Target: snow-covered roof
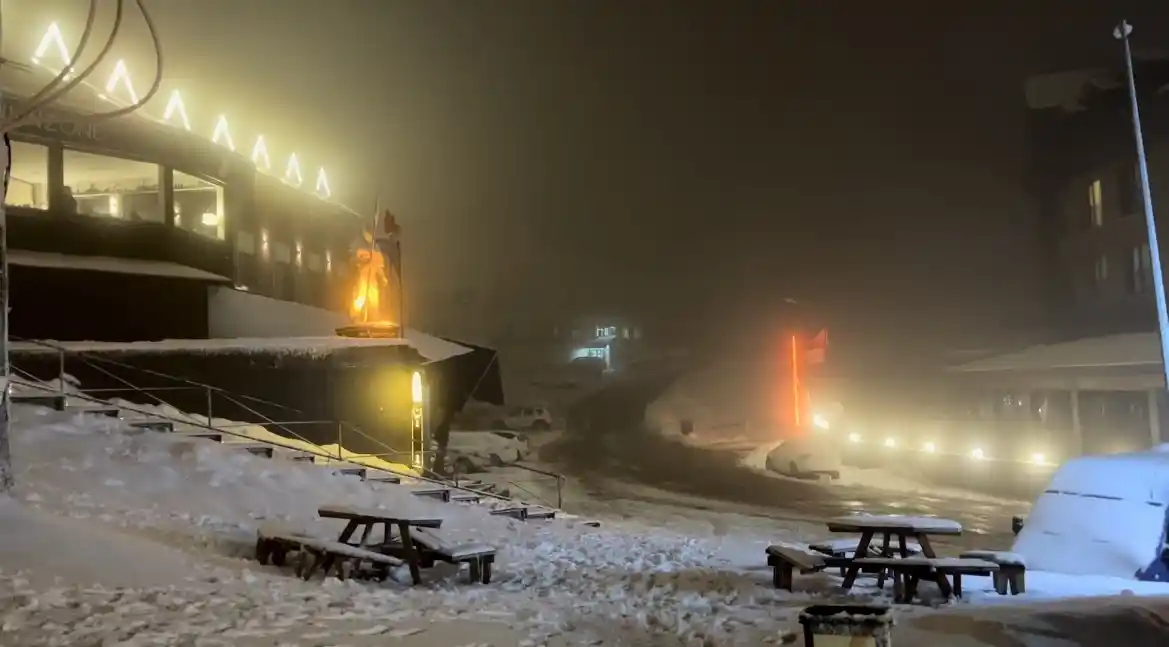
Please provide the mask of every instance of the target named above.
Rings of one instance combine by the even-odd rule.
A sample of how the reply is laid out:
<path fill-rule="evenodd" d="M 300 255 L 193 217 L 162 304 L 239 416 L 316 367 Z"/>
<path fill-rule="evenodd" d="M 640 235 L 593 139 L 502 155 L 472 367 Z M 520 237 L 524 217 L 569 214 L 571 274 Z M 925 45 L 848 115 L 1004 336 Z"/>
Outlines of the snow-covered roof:
<path fill-rule="evenodd" d="M 279 352 L 290 354 L 321 356 L 338 349 L 361 347 L 410 346 L 429 362 L 436 362 L 472 352 L 473 349 L 409 329 L 404 339 L 390 338 L 358 338 L 335 336 L 306 337 L 238 338 L 204 339 L 179 339 L 156 341 L 121 342 L 81 341 L 47 342 L 71 352 L 169 352 L 186 350 L 213 353 Z M 10 345 L 11 350 L 22 352 L 56 352 L 55 348 L 30 342 L 17 342 Z"/>
<path fill-rule="evenodd" d="M 954 367 L 950 370 L 961 372 L 1030 371 L 1068 368 L 1115 367 L 1157 365 L 1161 362 L 1159 335 L 1155 333 L 1130 333 L 1081 339 L 1062 343 L 1032 346 L 1016 352 L 993 356 Z"/>
<path fill-rule="evenodd" d="M 142 260 L 136 259 L 99 256 L 84 256 L 14 249 L 8 251 L 8 263 L 12 265 L 43 268 L 80 270 L 210 281 L 220 283 L 232 283 L 230 278 L 172 262 Z"/>

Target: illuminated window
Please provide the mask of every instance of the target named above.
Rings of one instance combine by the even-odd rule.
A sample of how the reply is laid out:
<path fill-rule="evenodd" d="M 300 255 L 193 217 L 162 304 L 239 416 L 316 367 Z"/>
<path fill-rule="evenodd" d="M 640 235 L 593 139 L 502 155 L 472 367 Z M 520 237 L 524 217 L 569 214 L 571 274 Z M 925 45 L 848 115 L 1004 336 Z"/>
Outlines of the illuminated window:
<path fill-rule="evenodd" d="M 593 358 L 599 358 L 603 359 L 605 356 L 605 348 L 587 348 L 586 351 L 585 356 Z"/>
<path fill-rule="evenodd" d="M 13 141 L 11 145 L 11 155 L 12 163 L 9 186 L 4 202 L 9 206 L 34 208 L 44 210 L 48 209 L 48 152 L 47 147 L 35 144 Z"/>
<path fill-rule="evenodd" d="M 1091 227 L 1101 227 L 1103 224 L 1103 217 L 1104 213 L 1102 195 L 1102 187 L 1101 182 L 1099 179 L 1092 181 L 1088 188 L 1088 199 L 1090 222 Z"/>
<path fill-rule="evenodd" d="M 73 151 L 65 150 L 63 154 L 64 188 L 64 210 L 76 213 L 134 221 L 164 222 L 161 196 L 159 190 L 159 165 Z"/>
<path fill-rule="evenodd" d="M 222 186 L 176 170 L 173 174 L 175 224 L 182 228 L 212 238 L 225 239 L 224 191 Z"/>

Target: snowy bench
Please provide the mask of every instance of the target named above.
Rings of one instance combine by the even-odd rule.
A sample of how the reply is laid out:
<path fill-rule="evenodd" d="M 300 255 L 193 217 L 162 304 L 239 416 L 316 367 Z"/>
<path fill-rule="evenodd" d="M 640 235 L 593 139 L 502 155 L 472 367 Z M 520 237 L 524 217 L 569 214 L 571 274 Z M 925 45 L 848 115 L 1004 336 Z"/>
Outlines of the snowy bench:
<path fill-rule="evenodd" d="M 931 579 L 937 583 L 943 596 L 962 597 L 961 576 L 966 575 L 988 576 L 999 570 L 998 564 L 982 559 L 964 558 L 928 557 L 916 556 L 914 557 L 868 557 L 855 559 L 851 562 L 862 570 L 888 571 L 892 573 L 894 584 L 894 598 L 896 602 L 909 603 L 916 594 L 917 584 L 920 579 Z M 952 577 L 953 581 L 952 587 L 946 576 Z"/>
<path fill-rule="evenodd" d="M 1026 560 L 1021 554 L 1003 551 L 973 550 L 960 553 L 961 558 L 981 559 L 998 565 L 998 571 L 993 574 L 993 581 L 996 592 L 1000 595 L 1006 595 L 1009 591 L 1012 596 L 1025 592 L 1025 582 Z"/>
<path fill-rule="evenodd" d="M 355 476 L 363 480 L 366 478 L 368 471 L 366 467 L 355 465 L 343 465 L 339 466 L 331 466 L 333 475 L 348 476 Z"/>
<path fill-rule="evenodd" d="M 766 550 L 769 565 L 773 570 L 773 583 L 776 588 L 792 591 L 794 582 L 794 572 L 798 569 L 801 574 L 809 573 L 818 571 L 829 565 L 830 558 L 823 554 L 801 546 L 786 544 L 768 546 Z"/>
<path fill-rule="evenodd" d="M 102 407 L 80 407 L 73 409 L 74 412 L 87 415 L 94 415 L 115 418 L 120 417 L 121 410 L 116 407 Z"/>
<path fill-rule="evenodd" d="M 495 548 L 481 543 L 468 542 L 453 544 L 445 541 L 438 530 L 418 528 L 411 534 L 416 550 L 420 553 L 422 567 L 432 567 L 435 560 L 457 565 L 464 563 L 469 565 L 471 583 L 490 583 L 492 567 L 496 552 Z"/>
<path fill-rule="evenodd" d="M 811 549 L 831 557 L 840 558 L 853 557 L 861 540 L 860 536 L 821 540 L 808 545 Z M 906 549 L 909 556 L 922 554 L 922 548 L 917 541 L 910 540 L 906 542 Z M 870 542 L 867 552 L 869 556 L 881 557 L 883 548 L 877 546 Z M 841 567 L 842 576 L 844 575 L 845 567 Z"/>
<path fill-rule="evenodd" d="M 265 566 L 269 561 L 278 566 L 283 566 L 288 551 L 299 551 L 299 557 L 295 572 L 297 576 L 307 581 L 323 566 L 325 577 L 334 566 L 339 579 L 345 580 L 360 567 L 362 561 L 370 562 L 383 576 L 390 567 L 400 566 L 404 563 L 401 559 L 337 541 L 324 540 L 273 524 L 266 524 L 259 529 L 256 551 L 257 560 Z"/>
<path fill-rule="evenodd" d="M 366 473 L 365 481 L 369 482 L 386 483 L 393 484 L 401 484 L 401 477 L 395 474 L 378 470 L 371 470 Z"/>

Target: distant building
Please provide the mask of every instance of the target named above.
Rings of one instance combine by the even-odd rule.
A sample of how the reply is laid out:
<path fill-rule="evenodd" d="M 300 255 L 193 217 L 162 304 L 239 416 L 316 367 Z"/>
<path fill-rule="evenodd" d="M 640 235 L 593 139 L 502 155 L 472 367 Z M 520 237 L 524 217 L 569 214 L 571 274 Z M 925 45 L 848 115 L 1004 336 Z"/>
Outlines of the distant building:
<path fill-rule="evenodd" d="M 1026 81 L 1029 144 L 1028 187 L 1036 212 L 1038 249 L 1042 256 L 1050 328 L 1053 338 L 1067 339 L 1156 329 L 1151 265 L 1124 69 L 1097 68 L 1032 77 Z M 1169 213 L 1169 60 L 1143 60 L 1136 65 L 1155 211 L 1162 215 L 1162 224 Z M 1169 243 L 1169 228 L 1163 224 L 1159 238 Z"/>

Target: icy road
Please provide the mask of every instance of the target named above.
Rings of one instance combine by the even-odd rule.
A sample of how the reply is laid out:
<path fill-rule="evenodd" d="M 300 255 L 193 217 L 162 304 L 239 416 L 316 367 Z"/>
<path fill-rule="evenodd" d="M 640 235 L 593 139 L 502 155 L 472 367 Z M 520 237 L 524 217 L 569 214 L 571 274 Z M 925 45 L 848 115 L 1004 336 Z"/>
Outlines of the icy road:
<path fill-rule="evenodd" d="M 765 475 L 741 467 L 737 452 L 707 450 L 685 446 L 640 429 L 643 406 L 657 394 L 660 384 L 649 381 L 633 387 L 609 389 L 575 408 L 570 431 L 544 456 L 563 464 L 576 481 L 599 498 L 612 481 L 635 483 L 672 493 L 771 509 L 777 518 L 813 520 L 861 511 L 878 514 L 925 514 L 954 519 L 962 524 L 972 544 L 1010 545 L 1011 515 L 1026 515 L 1028 503 L 1001 500 L 975 494 L 969 495 L 925 486 L 913 491 L 811 483 Z M 641 495 L 652 503 L 652 495 Z"/>

